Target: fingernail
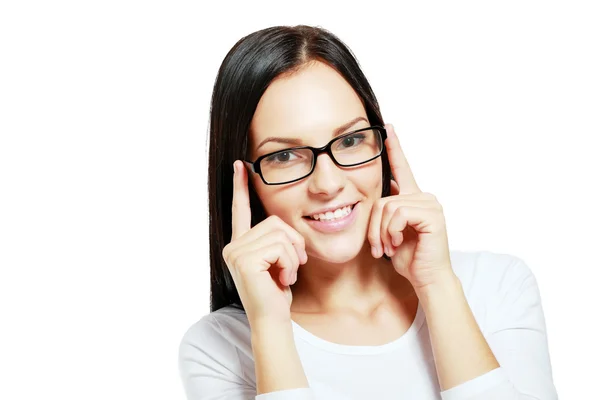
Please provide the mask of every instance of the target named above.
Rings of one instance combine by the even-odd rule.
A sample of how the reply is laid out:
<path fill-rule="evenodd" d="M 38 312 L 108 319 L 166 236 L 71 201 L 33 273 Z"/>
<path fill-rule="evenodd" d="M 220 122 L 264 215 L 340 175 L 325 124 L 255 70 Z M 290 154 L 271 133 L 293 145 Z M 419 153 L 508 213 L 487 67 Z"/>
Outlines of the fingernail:
<path fill-rule="evenodd" d="M 371 250 L 373 257 L 377 257 L 378 253 L 377 248 L 375 246 L 371 246 Z"/>
<path fill-rule="evenodd" d="M 234 162 L 233 165 L 233 171 L 235 175 L 236 172 L 236 162 Z"/>
<path fill-rule="evenodd" d="M 386 246 L 384 246 L 384 250 L 385 254 L 389 256 L 390 255 L 388 249 L 388 247 Z"/>
<path fill-rule="evenodd" d="M 293 284 L 295 284 L 297 281 L 297 271 L 294 276 Z"/>

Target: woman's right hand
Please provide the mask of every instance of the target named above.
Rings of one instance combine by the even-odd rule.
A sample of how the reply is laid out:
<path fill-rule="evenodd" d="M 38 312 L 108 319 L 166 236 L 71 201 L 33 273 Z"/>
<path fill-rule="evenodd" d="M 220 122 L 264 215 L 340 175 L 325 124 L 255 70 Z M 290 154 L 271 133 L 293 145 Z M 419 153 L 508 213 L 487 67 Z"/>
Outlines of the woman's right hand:
<path fill-rule="evenodd" d="M 290 307 L 293 300 L 290 285 L 296 283 L 298 266 L 307 262 L 304 238 L 294 229 L 276 216 L 271 216 L 251 228 L 251 211 L 249 201 L 247 172 L 243 164 L 237 160 L 234 164 L 234 183 L 232 207 L 232 241 L 224 247 L 222 254 L 231 274 L 243 305 L 250 322 L 266 319 L 270 320 L 287 321 L 291 319 Z"/>

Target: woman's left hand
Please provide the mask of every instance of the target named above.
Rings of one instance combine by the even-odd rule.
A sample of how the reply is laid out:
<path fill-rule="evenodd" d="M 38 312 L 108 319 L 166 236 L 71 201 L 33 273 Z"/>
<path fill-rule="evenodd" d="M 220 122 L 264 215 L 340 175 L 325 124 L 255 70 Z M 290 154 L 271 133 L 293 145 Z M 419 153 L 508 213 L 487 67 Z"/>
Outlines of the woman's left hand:
<path fill-rule="evenodd" d="M 396 271 L 403 276 L 417 289 L 447 278 L 453 274 L 450 258 L 445 219 L 442 207 L 433 194 L 421 192 L 417 184 L 392 126 L 388 124 L 386 128 L 388 135 L 385 143 L 391 168 L 395 181 L 391 181 L 391 195 L 377 200 L 372 209 L 368 233 L 368 239 L 372 247 L 372 255 L 378 259 L 385 252 L 390 258 Z"/>

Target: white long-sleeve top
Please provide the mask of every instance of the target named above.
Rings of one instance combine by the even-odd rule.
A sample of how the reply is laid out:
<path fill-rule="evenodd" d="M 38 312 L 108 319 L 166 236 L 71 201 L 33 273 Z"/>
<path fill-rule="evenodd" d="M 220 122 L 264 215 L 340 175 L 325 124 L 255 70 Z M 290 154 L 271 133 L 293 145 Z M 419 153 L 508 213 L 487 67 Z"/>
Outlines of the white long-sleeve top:
<path fill-rule="evenodd" d="M 292 321 L 295 344 L 309 384 L 309 388 L 285 390 L 256 395 L 256 382 L 249 324 L 244 311 L 231 307 L 226 307 L 206 315 L 188 329 L 184 335 L 179 348 L 179 370 L 188 400 L 246 399 L 267 400 L 360 400 L 364 399 L 457 400 L 550 400 L 557 399 L 549 356 L 544 315 L 536 280 L 530 269 L 521 259 L 511 255 L 488 252 L 473 252 L 451 251 L 452 268 L 461 282 L 468 302 L 477 322 L 501 367 L 445 391 L 440 391 L 425 315 L 420 303 L 414 321 L 406 333 L 392 342 L 377 346 L 358 346 L 338 344 L 321 339 Z"/>

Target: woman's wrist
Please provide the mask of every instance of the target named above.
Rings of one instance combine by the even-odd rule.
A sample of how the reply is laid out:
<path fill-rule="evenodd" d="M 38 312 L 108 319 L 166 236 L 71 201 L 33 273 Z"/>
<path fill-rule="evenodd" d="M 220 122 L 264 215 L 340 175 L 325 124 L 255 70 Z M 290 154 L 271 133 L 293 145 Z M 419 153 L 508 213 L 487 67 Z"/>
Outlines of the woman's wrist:
<path fill-rule="evenodd" d="M 255 341 L 274 339 L 290 340 L 293 336 L 293 331 L 291 319 L 287 320 L 281 319 L 261 318 L 259 319 L 255 319 L 249 320 L 249 322 L 252 340 Z"/>
<path fill-rule="evenodd" d="M 455 295 L 458 291 L 462 292 L 462 286 L 459 279 L 451 268 L 448 268 L 445 272 L 441 273 L 430 280 L 427 284 L 421 285 L 413 285 L 415 292 L 419 298 L 420 302 L 425 306 L 433 301 L 436 301 L 445 297 Z"/>

